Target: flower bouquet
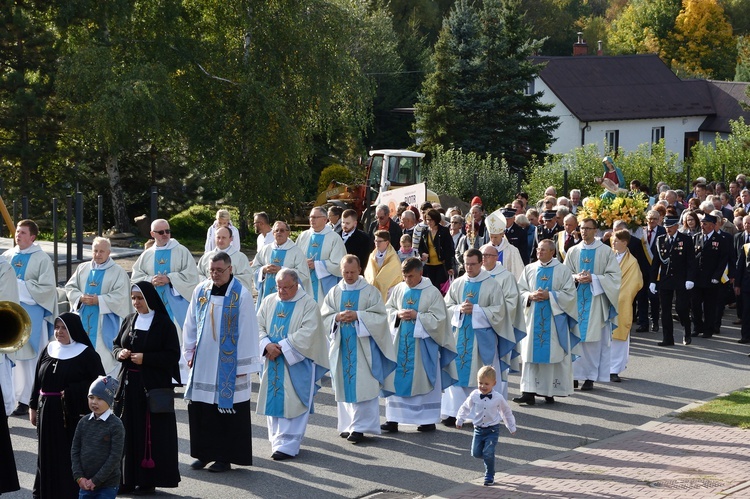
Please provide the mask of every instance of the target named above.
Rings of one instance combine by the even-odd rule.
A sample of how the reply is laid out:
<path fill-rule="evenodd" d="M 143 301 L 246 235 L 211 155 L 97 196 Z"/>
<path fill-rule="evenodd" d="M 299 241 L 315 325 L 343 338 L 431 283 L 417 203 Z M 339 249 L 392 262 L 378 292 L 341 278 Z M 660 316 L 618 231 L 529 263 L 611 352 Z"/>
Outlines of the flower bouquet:
<path fill-rule="evenodd" d="M 586 218 L 591 218 L 597 221 L 600 229 L 607 229 L 612 227 L 615 221 L 622 220 L 626 222 L 631 231 L 641 227 L 646 223 L 646 214 L 648 207 L 648 200 L 641 194 L 632 195 L 618 194 L 615 198 L 590 197 L 586 198 L 583 202 L 577 213 L 577 217 L 579 222 Z"/>

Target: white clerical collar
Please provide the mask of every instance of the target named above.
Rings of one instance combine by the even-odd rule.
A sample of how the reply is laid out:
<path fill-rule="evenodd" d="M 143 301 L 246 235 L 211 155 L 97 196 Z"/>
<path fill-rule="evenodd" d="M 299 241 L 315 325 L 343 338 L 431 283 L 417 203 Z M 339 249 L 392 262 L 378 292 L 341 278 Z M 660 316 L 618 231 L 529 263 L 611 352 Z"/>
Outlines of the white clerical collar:
<path fill-rule="evenodd" d="M 97 264 L 96 262 L 92 260 L 92 269 L 106 269 L 113 265 L 114 263 L 110 256 L 106 261 L 101 264 Z"/>
<path fill-rule="evenodd" d="M 289 239 L 282 244 L 283 245 L 278 245 L 274 239 L 274 243 L 273 241 L 272 246 L 273 244 L 272 248 L 277 249 L 282 249 L 286 246 L 289 241 Z"/>
<path fill-rule="evenodd" d="M 351 284 L 346 283 L 342 278 L 341 285 L 342 290 L 347 291 L 351 291 L 359 289 L 361 285 L 362 278 L 360 275 L 355 283 Z"/>
<path fill-rule="evenodd" d="M 541 261 L 539 261 L 540 266 L 545 267 L 547 267 L 551 265 L 555 260 L 556 259 L 552 258 L 547 262 L 545 263 Z"/>
<path fill-rule="evenodd" d="M 471 277 L 467 274 L 466 274 L 468 282 L 480 282 L 490 277 L 490 273 L 483 269 L 474 277 Z"/>
<path fill-rule="evenodd" d="M 155 244 L 153 247 L 155 251 L 158 250 L 165 250 L 169 249 L 170 250 L 177 246 L 179 244 L 177 240 L 173 238 L 169 238 L 171 239 L 163 246 L 159 246 Z"/>
<path fill-rule="evenodd" d="M 152 323 L 155 313 L 153 310 L 149 310 L 149 312 L 145 314 L 138 313 L 135 323 L 134 328 L 140 330 L 145 331 L 149 329 Z"/>
<path fill-rule="evenodd" d="M 47 350 L 50 357 L 61 360 L 67 360 L 76 357 L 85 350 L 87 346 L 85 344 L 76 342 L 71 339 L 69 344 L 63 344 L 55 340 L 49 343 Z"/>

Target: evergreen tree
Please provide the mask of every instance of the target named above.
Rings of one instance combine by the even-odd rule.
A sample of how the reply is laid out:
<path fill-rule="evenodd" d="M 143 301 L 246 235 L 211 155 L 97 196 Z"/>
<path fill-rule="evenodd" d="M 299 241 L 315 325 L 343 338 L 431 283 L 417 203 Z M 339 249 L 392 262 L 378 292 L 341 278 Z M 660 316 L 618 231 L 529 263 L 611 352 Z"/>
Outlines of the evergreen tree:
<path fill-rule="evenodd" d="M 527 94 L 528 85 L 539 72 L 540 66 L 528 58 L 542 45 L 540 41 L 530 40 L 530 26 L 525 22 L 518 0 L 486 0 L 479 11 L 464 1 L 458 2 L 445 24 L 435 49 L 435 70 L 427 77 L 417 108 L 416 136 L 425 150 L 438 145 L 505 159 L 513 170 L 522 170 L 532 155 L 542 155 L 552 140 L 552 133 L 558 125 L 557 118 L 541 114 L 551 108 L 539 102 L 540 93 Z"/>

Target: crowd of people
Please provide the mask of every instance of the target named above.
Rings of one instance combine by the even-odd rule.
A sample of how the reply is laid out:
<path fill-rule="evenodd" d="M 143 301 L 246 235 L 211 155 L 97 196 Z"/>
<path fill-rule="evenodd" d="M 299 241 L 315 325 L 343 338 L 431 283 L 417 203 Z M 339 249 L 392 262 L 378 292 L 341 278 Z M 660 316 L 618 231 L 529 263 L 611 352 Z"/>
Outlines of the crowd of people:
<path fill-rule="evenodd" d="M 309 214 L 310 227 L 292 241 L 289 224 L 260 212 L 253 215 L 258 247 L 251 262 L 240 249 L 239 236 L 225 209 L 218 212 L 199 262 L 173 237 L 167 220 L 152 221 L 153 245 L 140 254 L 130 277 L 112 258 L 109 240 L 97 237 L 92 243 L 93 261 L 80 265 L 65 287 L 72 312 L 59 315 L 52 263 L 36 242 L 39 227 L 29 219 L 17 223 L 14 247 L 0 258 L 0 300 L 20 303 L 32 320 L 31 340 L 15 353 L 0 356 L 0 401 L 8 414 L 27 417 L 38 431 L 39 453 L 33 497 L 93 496 L 98 489 L 143 494 L 180 484 L 173 387 L 184 384 L 189 417 L 191 470 L 228 471 L 233 465 L 252 466 L 251 399 L 253 373 L 261 376 L 255 411 L 266 416 L 273 461 L 294 459 L 299 453 L 320 380 L 329 373 L 336 398 L 339 435 L 356 445 L 381 432 L 395 433 L 410 425 L 420 432 L 435 432 L 438 422 L 451 427 L 473 420 L 475 431 L 474 457 L 484 457 L 486 485 L 494 479 L 494 444 L 488 436 L 502 420 L 515 433 L 515 424 L 508 404 L 486 402 L 484 397 L 508 399 L 508 374 L 520 373 L 520 394 L 511 399 L 518 404 L 555 403 L 555 398 L 595 389 L 595 382 L 620 382 L 628 363 L 631 330 L 662 332 L 661 348 L 675 346 L 673 320 L 684 326 L 683 345 L 719 334 L 725 308 L 735 308 L 743 345 L 750 342 L 750 198 L 743 174 L 728 185 L 699 178 L 688 195 L 660 183 L 654 195 L 634 179 L 625 190 L 623 173 L 605 161 L 605 175 L 619 195 L 641 196 L 648 201 L 645 226 L 634 229 L 622 220 L 607 228 L 580 214 L 584 200 L 577 189 L 560 198 L 553 186 L 533 205 L 523 191 L 491 212 L 477 196 L 466 213 L 455 207 L 400 205 L 394 214 L 386 205 L 375 207 L 376 218 L 367 228 L 358 228 L 358 213 L 350 209 L 314 207 Z M 86 449 L 87 438 L 75 433 L 104 431 L 89 421 L 111 421 L 106 428 L 120 445 L 106 451 L 120 455 L 117 473 Z M 13 457 L 4 417 L 0 432 L 0 455 Z M 18 490 L 18 480 L 4 471 L 0 491 Z M 98 463 L 92 473 L 82 470 L 82 461 Z M 491 412 L 480 417 L 471 410 L 475 406 Z M 385 421 L 380 421 L 381 398 L 385 406 Z"/>

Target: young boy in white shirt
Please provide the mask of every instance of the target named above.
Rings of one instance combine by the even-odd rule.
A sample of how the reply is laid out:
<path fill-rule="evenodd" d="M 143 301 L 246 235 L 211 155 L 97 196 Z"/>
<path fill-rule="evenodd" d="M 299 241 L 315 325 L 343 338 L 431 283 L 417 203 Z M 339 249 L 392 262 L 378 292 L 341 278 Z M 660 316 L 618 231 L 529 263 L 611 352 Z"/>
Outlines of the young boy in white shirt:
<path fill-rule="evenodd" d="M 495 447 L 498 440 L 500 423 L 503 422 L 513 436 L 516 431 L 515 419 L 509 405 L 503 396 L 493 389 L 496 384 L 496 372 L 492 366 L 484 366 L 478 370 L 478 389 L 474 390 L 461 406 L 456 417 L 456 427 L 460 429 L 465 421 L 470 418 L 474 428 L 471 453 L 472 457 L 483 458 L 485 469 L 484 486 L 494 485 L 495 465 Z"/>

